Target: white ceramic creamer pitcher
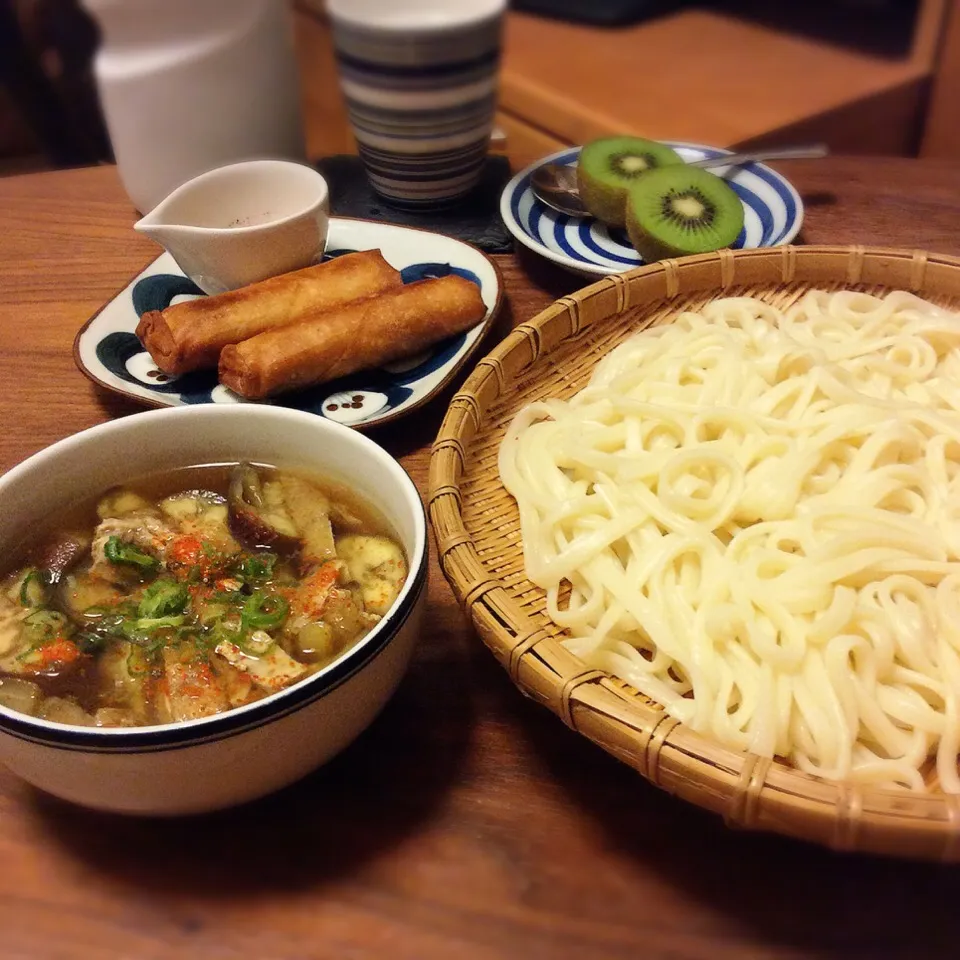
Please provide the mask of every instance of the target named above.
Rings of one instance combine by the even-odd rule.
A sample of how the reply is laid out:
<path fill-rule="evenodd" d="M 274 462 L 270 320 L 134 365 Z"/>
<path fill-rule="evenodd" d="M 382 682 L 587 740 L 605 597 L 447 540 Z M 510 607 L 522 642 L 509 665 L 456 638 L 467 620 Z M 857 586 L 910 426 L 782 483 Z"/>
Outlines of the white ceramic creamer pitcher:
<path fill-rule="evenodd" d="M 303 160 L 305 156 L 299 86 L 287 0 L 81 0 L 99 24 L 103 41 L 93 63 L 101 102 L 122 182 L 138 210 L 148 212 L 178 185 L 201 172 L 238 160 L 269 157 Z"/>
<path fill-rule="evenodd" d="M 287 161 L 265 160 L 240 162 L 212 170 L 183 184 L 133 226 L 165 247 L 188 276 L 207 294 L 216 294 L 319 262 L 324 252 L 329 225 L 328 183 L 312 167 Z"/>

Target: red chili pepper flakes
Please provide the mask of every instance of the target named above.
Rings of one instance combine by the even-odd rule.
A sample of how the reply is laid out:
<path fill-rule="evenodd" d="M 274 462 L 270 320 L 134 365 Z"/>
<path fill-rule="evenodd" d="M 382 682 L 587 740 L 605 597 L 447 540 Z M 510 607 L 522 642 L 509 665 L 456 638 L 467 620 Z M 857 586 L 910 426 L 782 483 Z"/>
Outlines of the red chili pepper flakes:
<path fill-rule="evenodd" d="M 45 668 L 55 664 L 64 664 L 71 663 L 78 659 L 81 655 L 79 648 L 76 644 L 62 636 L 57 636 L 54 640 L 39 649 L 40 666 Z"/>
<path fill-rule="evenodd" d="M 191 566 L 199 564 L 202 553 L 202 543 L 199 537 L 191 535 L 178 536 L 170 545 L 167 554 L 169 561 L 187 566 Z"/>
<path fill-rule="evenodd" d="M 167 552 L 167 562 L 174 567 L 174 573 L 181 578 L 187 578 L 195 568 L 204 580 L 212 579 L 221 572 L 224 565 L 224 559 L 211 543 L 191 534 L 186 534 L 178 537 L 172 542 Z"/>
<path fill-rule="evenodd" d="M 191 662 L 188 666 L 188 671 L 185 672 L 179 685 L 180 691 L 183 695 L 196 698 L 206 696 L 210 686 L 217 683 L 217 679 L 208 662 L 204 660 Z"/>
<path fill-rule="evenodd" d="M 328 599 L 331 586 L 336 582 L 338 575 L 338 565 L 333 561 L 327 561 L 317 571 L 305 579 L 299 592 L 300 605 L 303 612 L 313 617 L 319 617 L 322 613 Z"/>
<path fill-rule="evenodd" d="M 201 583 L 194 583 L 187 586 L 187 590 L 191 598 L 195 601 L 208 599 L 212 596 L 213 590 L 209 585 Z"/>

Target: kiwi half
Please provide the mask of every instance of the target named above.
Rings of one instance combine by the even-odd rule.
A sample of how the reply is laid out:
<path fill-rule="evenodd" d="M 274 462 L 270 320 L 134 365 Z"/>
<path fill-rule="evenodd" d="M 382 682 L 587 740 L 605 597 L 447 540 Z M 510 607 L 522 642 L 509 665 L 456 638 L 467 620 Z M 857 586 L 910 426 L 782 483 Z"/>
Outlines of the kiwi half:
<path fill-rule="evenodd" d="M 703 169 L 684 165 L 661 167 L 643 176 L 630 191 L 626 203 L 626 228 L 631 242 L 646 262 L 650 262 L 665 258 L 712 251 L 729 246 L 736 240 L 743 226 L 744 212 L 741 200 L 725 181 Z"/>
<path fill-rule="evenodd" d="M 636 137 L 615 137 L 595 140 L 583 146 L 578 161 L 577 174 L 580 197 L 591 214 L 608 224 L 622 227 L 624 223 L 624 210 L 628 190 L 650 171 L 667 165 L 684 163 L 679 155 L 670 148 L 660 143 Z"/>

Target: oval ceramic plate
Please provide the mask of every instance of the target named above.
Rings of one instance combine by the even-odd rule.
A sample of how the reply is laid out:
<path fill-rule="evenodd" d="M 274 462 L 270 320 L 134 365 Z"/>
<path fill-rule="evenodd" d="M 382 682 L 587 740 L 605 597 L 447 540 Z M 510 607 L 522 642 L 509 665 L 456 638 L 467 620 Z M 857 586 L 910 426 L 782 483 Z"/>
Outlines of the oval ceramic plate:
<path fill-rule="evenodd" d="M 353 374 L 338 381 L 281 395 L 269 402 L 312 412 L 353 427 L 366 428 L 412 412 L 444 387 L 481 344 L 500 305 L 503 290 L 497 267 L 485 254 L 465 243 L 432 232 L 369 221 L 331 218 L 326 256 L 379 247 L 385 259 L 401 272 L 404 282 L 456 273 L 478 284 L 486 310 L 485 317 L 472 329 L 435 345 L 426 353 L 377 369 Z M 104 388 L 159 407 L 210 402 L 221 403 L 247 402 L 217 382 L 216 371 L 198 371 L 171 378 L 158 370 L 134 333 L 141 313 L 202 295 L 166 252 L 145 269 L 79 331 L 74 344 L 74 358 L 81 371 Z"/>
<path fill-rule="evenodd" d="M 534 196 L 529 183 L 533 172 L 545 164 L 552 163 L 574 166 L 581 150 L 577 146 L 546 157 L 517 174 L 506 186 L 501 196 L 501 215 L 507 228 L 517 240 L 535 252 L 572 271 L 587 276 L 603 276 L 637 267 L 644 261 L 630 244 L 624 230 L 612 229 L 592 218 L 567 216 L 553 211 Z M 762 163 L 749 163 L 736 168 L 714 167 L 711 172 L 723 176 L 742 200 L 745 212 L 744 227 L 732 248 L 756 248 L 789 243 L 798 234 L 803 218 L 803 204 L 795 188 L 782 176 Z M 731 151 L 695 144 L 665 141 L 687 161 L 725 155 Z"/>

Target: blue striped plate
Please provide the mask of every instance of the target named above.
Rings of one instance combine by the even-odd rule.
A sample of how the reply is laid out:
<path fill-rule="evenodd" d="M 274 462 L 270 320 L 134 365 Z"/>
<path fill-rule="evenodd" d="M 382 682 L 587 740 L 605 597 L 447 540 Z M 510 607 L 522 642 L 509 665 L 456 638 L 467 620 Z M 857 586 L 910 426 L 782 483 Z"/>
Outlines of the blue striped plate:
<path fill-rule="evenodd" d="M 546 157 L 517 174 L 506 186 L 501 196 L 500 212 L 506 226 L 515 239 L 535 252 L 572 271 L 587 276 L 603 276 L 638 267 L 644 262 L 628 241 L 625 231 L 610 228 L 591 218 L 570 217 L 553 211 L 534 197 L 530 184 L 533 172 L 548 162 L 575 166 L 581 148 L 569 148 Z M 710 171 L 725 177 L 742 201 L 745 209 L 744 228 L 733 248 L 753 248 L 786 244 L 795 238 L 801 227 L 804 211 L 800 196 L 789 181 L 763 163 L 750 163 L 737 168 L 713 167 Z M 729 154 L 727 150 L 696 144 L 665 141 L 687 161 Z"/>

